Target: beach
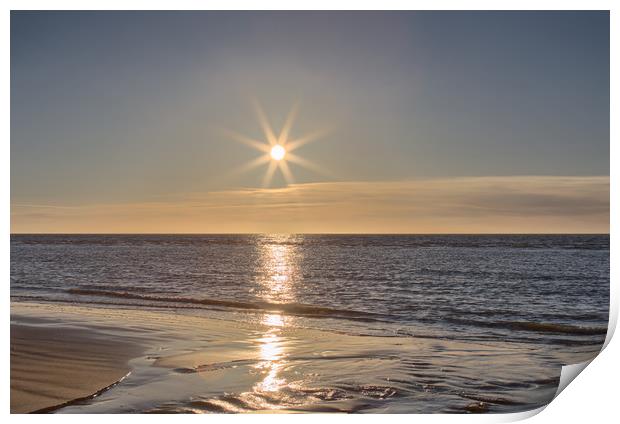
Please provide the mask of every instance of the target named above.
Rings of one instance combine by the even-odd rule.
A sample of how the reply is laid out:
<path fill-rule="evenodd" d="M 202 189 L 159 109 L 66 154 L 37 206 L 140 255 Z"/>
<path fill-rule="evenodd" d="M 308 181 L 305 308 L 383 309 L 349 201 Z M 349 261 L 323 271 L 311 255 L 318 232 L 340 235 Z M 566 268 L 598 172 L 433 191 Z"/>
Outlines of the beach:
<path fill-rule="evenodd" d="M 11 413 L 42 412 L 51 411 L 66 403 L 81 398 L 90 396 L 115 384 L 130 372 L 128 361 L 142 352 L 140 345 L 129 340 L 111 337 L 93 327 L 77 327 L 48 320 L 19 315 L 11 324 Z"/>
<path fill-rule="evenodd" d="M 555 394 L 562 365 L 583 362 L 598 354 L 607 330 L 609 295 L 609 236 L 362 236 L 308 235 L 13 235 L 11 239 L 11 411 L 66 413 L 240 413 L 263 412 L 476 413 L 521 412 L 547 404 Z"/>
<path fill-rule="evenodd" d="M 560 370 L 538 365 L 530 348 L 513 343 L 497 344 L 469 343 L 408 337 L 353 336 L 333 332 L 287 327 L 285 316 L 267 313 L 259 325 L 199 317 L 171 312 L 98 308 L 58 304 L 12 303 L 11 389 L 11 412 L 103 413 L 116 412 L 184 413 L 255 412 L 514 412 L 532 409 L 550 401 L 555 393 Z M 596 353 L 586 348 L 569 359 L 586 361 Z"/>
<path fill-rule="evenodd" d="M 363 11 L 11 10 L 10 23 L 10 172 L 11 412 L 68 414 L 167 413 L 318 413 L 499 414 L 543 410 L 567 379 L 562 367 L 593 360 L 611 337 L 610 242 L 609 11 Z"/>

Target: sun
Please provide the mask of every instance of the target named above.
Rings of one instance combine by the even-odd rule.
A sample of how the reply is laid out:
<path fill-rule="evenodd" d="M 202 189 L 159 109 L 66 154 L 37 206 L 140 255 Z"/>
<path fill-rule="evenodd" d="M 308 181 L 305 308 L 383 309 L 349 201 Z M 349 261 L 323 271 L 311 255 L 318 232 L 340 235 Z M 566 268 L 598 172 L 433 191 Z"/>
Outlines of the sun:
<path fill-rule="evenodd" d="M 273 159 L 277 161 L 279 161 L 283 159 L 286 153 L 284 147 L 278 144 L 275 144 L 271 149 L 270 154 Z"/>
<path fill-rule="evenodd" d="M 240 142 L 264 153 L 234 171 L 236 172 L 246 172 L 262 164 L 269 163 L 262 183 L 262 187 L 268 187 L 276 170 L 280 170 L 287 184 L 291 184 L 294 182 L 292 173 L 289 166 L 289 162 L 298 165 L 327 177 L 332 177 L 331 173 L 316 165 L 312 162 L 293 153 L 297 148 L 314 141 L 326 134 L 326 130 L 319 130 L 298 138 L 291 138 L 291 129 L 297 113 L 297 104 L 292 107 L 278 135 L 273 130 L 266 115 L 256 100 L 254 104 L 259 123 L 266 139 L 260 140 L 250 138 L 230 130 L 222 129 L 223 133 L 234 140 Z"/>

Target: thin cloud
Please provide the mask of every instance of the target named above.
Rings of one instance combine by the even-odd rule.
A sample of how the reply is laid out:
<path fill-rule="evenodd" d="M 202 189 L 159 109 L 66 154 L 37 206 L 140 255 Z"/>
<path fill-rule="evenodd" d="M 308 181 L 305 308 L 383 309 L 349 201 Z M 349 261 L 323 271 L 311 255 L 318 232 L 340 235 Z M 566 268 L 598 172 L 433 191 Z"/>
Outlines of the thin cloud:
<path fill-rule="evenodd" d="M 541 232 L 546 233 L 609 232 L 609 177 L 514 176 L 510 177 L 473 177 L 377 182 L 339 182 L 296 184 L 277 189 L 254 188 L 189 194 L 181 198 L 146 202 L 73 206 L 29 204 L 12 204 L 12 232 L 187 232 L 192 233 L 247 232 L 416 233 Z"/>

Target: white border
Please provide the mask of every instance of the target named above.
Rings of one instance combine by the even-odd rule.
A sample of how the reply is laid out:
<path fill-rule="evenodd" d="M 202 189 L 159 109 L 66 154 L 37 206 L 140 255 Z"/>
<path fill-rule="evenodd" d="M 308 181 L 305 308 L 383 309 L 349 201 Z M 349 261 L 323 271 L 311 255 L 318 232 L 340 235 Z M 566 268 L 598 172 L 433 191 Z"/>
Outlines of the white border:
<path fill-rule="evenodd" d="M 6 343 L 9 339 L 10 291 L 9 287 L 10 263 L 9 241 L 10 227 L 10 55 L 10 9 L 57 9 L 102 10 L 107 9 L 130 10 L 143 8 L 162 10 L 205 9 L 221 10 L 248 9 L 285 9 L 289 10 L 318 9 L 332 10 L 339 9 L 389 9 L 440 10 L 444 9 L 499 10 L 611 10 L 611 75 L 618 75 L 618 19 L 616 14 L 620 8 L 612 1 L 561 1 L 557 0 L 493 1 L 417 1 L 395 0 L 374 1 L 362 0 L 337 1 L 333 0 L 295 1 L 246 0 L 210 1 L 188 0 L 165 1 L 159 0 L 142 1 L 94 0 L 83 2 L 66 0 L 54 1 L 9 1 L 4 2 L 0 40 L 3 52 L 2 116 L 3 136 L 0 159 L 2 163 L 0 170 L 3 180 L 0 190 L 5 201 L 2 224 L 5 229 L 1 265 L 5 279 L 1 301 L 5 316 L 2 327 L 2 336 Z M 604 422 L 617 414 L 617 398 L 615 385 L 619 370 L 614 359 L 620 357 L 618 342 L 614 340 L 587 368 L 578 378 L 578 382 L 570 385 L 543 412 L 531 418 L 531 422 L 600 420 Z M 426 422 L 505 422 L 525 418 L 533 413 L 518 414 L 462 416 L 458 415 L 391 415 L 385 419 L 398 422 L 415 420 Z M 219 415 L 211 418 L 221 422 L 236 422 L 248 420 L 270 423 L 281 420 L 290 420 L 291 416 L 263 415 Z M 612 250 L 611 261 L 612 302 L 610 316 L 611 335 L 617 321 L 618 303 L 616 269 L 618 255 Z M 1 368 L 4 382 L 0 389 L 5 414 L 9 414 L 9 393 L 8 374 L 10 359 L 9 348 L 5 345 L 3 356 L 5 366 Z M 611 140 L 618 140 L 617 115 L 618 86 L 611 77 Z M 619 218 L 613 212 L 618 210 L 618 199 L 616 187 L 618 172 L 611 166 L 611 229 L 616 228 Z M 321 420 L 356 420 L 369 422 L 384 418 L 375 415 L 346 416 L 328 414 L 321 416 Z M 115 416 L 114 420 L 145 419 L 156 421 L 169 420 L 169 416 Z M 13 415 L 8 418 L 16 422 L 39 420 L 38 416 Z M 612 142 L 610 148 L 610 160 L 612 165 L 618 162 L 617 142 Z M 45 420 L 66 420 L 74 422 L 84 417 L 46 416 Z M 297 415 L 293 419 L 308 422 L 317 420 L 317 415 Z M 110 418 L 103 415 L 90 415 L 89 420 L 103 423 Z M 190 416 L 176 416 L 175 420 L 199 419 Z M 612 231 L 611 244 L 615 244 L 616 239 Z"/>

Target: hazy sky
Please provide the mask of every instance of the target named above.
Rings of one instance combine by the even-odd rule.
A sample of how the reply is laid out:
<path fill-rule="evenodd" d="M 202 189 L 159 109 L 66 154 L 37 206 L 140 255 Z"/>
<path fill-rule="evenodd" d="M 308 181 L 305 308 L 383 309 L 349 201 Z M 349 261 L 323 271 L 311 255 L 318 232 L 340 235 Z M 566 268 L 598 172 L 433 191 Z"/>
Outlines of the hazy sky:
<path fill-rule="evenodd" d="M 609 14 L 605 12 L 13 12 L 11 16 L 11 168 L 12 232 L 608 232 L 609 221 Z M 244 173 L 239 170 L 261 153 L 226 136 L 222 128 L 265 141 L 252 100 L 258 99 L 276 132 L 281 128 L 293 103 L 300 105 L 289 139 L 326 129 L 325 135 L 293 152 L 325 172 L 318 172 L 288 162 L 295 182 L 289 185 L 278 171 L 269 186 L 262 185 L 268 162 Z"/>

